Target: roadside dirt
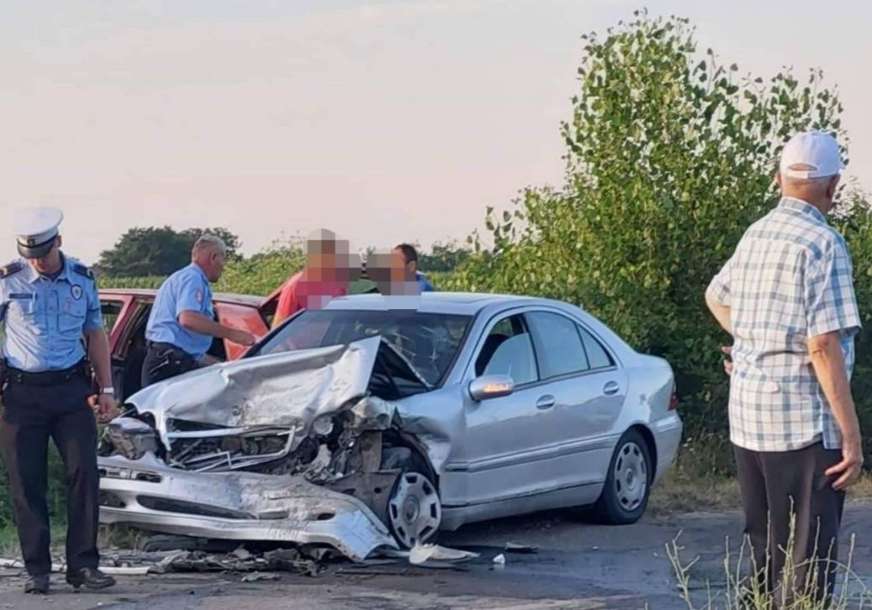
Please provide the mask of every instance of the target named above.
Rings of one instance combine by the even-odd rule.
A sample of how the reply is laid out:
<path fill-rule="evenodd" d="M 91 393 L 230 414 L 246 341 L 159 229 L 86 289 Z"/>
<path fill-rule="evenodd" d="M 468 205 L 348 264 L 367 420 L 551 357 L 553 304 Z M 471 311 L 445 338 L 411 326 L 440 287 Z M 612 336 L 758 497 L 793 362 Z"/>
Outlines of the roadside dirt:
<path fill-rule="evenodd" d="M 177 574 L 120 577 L 117 587 L 100 593 L 74 593 L 60 575 L 53 575 L 53 594 L 41 598 L 20 594 L 24 580 L 18 570 L 0 570 L 0 608 L 32 609 L 52 608 L 78 610 L 101 608 L 132 610 L 207 608 L 219 610 L 260 610 L 323 607 L 341 609 L 381 608 L 403 610 L 456 608 L 525 610 L 534 608 L 613 609 L 645 608 L 671 610 L 687 607 L 680 599 L 665 546 L 678 537 L 685 561 L 700 557 L 691 572 L 694 595 L 703 596 L 707 581 L 716 595 L 722 592 L 725 580 L 723 564 L 725 540 L 735 549 L 741 539 L 741 520 L 737 512 L 687 514 L 646 518 L 633 526 L 607 527 L 588 524 L 567 512 L 554 512 L 477 524 L 442 536 L 439 543 L 479 552 L 482 557 L 458 569 L 435 569 L 412 567 L 407 564 L 360 566 L 348 563 L 333 564 L 318 578 L 281 573 L 276 580 L 246 583 L 241 573 Z M 856 534 L 854 569 L 872 587 L 872 503 L 854 503 L 847 508 L 843 531 L 842 556 L 847 557 L 851 534 Z M 505 554 L 506 566 L 498 567 L 492 561 L 509 542 L 538 546 L 537 554 Z M 859 592 L 861 585 L 853 584 L 852 591 Z"/>

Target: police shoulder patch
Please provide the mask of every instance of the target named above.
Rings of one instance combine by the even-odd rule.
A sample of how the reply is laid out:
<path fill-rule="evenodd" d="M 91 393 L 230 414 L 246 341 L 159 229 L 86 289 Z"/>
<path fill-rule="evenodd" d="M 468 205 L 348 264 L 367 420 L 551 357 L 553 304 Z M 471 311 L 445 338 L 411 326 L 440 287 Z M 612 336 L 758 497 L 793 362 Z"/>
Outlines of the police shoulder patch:
<path fill-rule="evenodd" d="M 24 269 L 24 265 L 20 261 L 16 261 L 0 268 L 0 279 L 4 279 L 17 273 Z"/>
<path fill-rule="evenodd" d="M 92 280 L 94 279 L 94 274 L 89 268 L 81 264 L 77 263 L 72 265 L 72 270 L 76 273 L 80 275 L 84 276 Z"/>

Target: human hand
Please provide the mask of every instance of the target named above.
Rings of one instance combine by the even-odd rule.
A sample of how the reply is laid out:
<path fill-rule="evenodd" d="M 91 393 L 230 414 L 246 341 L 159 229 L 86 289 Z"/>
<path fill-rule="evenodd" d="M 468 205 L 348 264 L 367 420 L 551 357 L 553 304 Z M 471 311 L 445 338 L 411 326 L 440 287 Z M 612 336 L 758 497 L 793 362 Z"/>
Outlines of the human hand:
<path fill-rule="evenodd" d="M 247 331 L 239 329 L 231 329 L 228 339 L 234 343 L 245 346 L 250 346 L 254 344 L 256 340 L 255 336 Z"/>
<path fill-rule="evenodd" d="M 858 435 L 856 438 L 848 439 L 843 439 L 842 456 L 843 459 L 837 464 L 824 471 L 827 476 L 839 476 L 833 484 L 833 488 L 840 491 L 845 489 L 856 483 L 860 476 L 864 459 L 862 451 L 862 444 Z"/>
<path fill-rule="evenodd" d="M 101 393 L 92 395 L 88 397 L 88 403 L 94 412 L 98 423 L 107 423 L 119 415 L 120 411 L 117 402 L 111 395 Z"/>
<path fill-rule="evenodd" d="M 731 358 L 732 356 L 732 346 L 722 346 L 721 351 L 725 356 L 723 363 L 724 370 L 727 375 L 731 376 L 733 371 L 734 365 Z"/>

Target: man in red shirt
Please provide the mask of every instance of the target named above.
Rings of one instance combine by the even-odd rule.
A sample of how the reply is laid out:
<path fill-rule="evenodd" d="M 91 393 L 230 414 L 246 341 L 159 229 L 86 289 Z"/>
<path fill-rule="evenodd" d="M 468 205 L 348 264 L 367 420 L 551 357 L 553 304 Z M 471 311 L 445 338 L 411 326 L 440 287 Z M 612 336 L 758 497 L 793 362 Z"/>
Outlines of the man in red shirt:
<path fill-rule="evenodd" d="M 335 234 L 328 230 L 320 230 L 307 241 L 307 260 L 305 268 L 291 277 L 282 287 L 273 322 L 273 328 L 302 309 L 318 309 L 324 306 L 334 297 L 347 295 L 350 276 L 348 244 L 345 240 L 337 240 Z"/>

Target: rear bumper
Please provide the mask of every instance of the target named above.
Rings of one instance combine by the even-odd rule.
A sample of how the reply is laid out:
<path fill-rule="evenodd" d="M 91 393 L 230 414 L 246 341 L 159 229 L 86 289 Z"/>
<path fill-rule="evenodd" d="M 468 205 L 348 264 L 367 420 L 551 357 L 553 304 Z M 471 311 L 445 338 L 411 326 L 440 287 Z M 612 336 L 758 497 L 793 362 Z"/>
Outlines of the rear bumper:
<path fill-rule="evenodd" d="M 356 498 L 312 484 L 299 477 L 268 475 L 247 472 L 197 473 L 169 468 L 150 454 L 134 462 L 118 456 L 99 459 L 101 500 L 100 519 L 101 523 L 120 523 L 167 533 L 219 539 L 290 542 L 300 544 L 324 544 L 334 547 L 352 560 L 362 560 L 379 547 L 396 547 L 396 543 L 386 527 L 365 504 Z"/>
<path fill-rule="evenodd" d="M 654 478 L 654 483 L 660 480 L 674 464 L 680 446 L 683 429 L 683 424 L 677 413 L 671 412 L 670 414 L 654 423 L 651 428 L 657 447 L 657 471 Z"/>

